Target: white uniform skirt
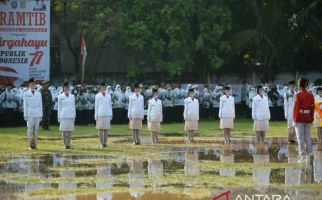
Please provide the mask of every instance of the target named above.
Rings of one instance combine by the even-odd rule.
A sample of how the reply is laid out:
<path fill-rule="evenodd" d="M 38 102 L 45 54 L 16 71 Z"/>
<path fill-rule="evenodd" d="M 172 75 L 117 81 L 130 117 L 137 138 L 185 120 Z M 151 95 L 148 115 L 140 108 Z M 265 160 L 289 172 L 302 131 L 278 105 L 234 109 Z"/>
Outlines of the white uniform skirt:
<path fill-rule="evenodd" d="M 234 127 L 234 118 L 224 118 L 220 119 L 220 129 L 229 128 L 229 129 L 233 129 Z"/>
<path fill-rule="evenodd" d="M 293 118 L 292 117 L 288 117 L 287 121 L 288 127 L 288 128 L 292 128 L 293 126 Z"/>
<path fill-rule="evenodd" d="M 313 126 L 316 127 L 322 127 L 322 119 L 319 114 L 319 113 L 315 111 L 314 114 L 314 119 Z"/>
<path fill-rule="evenodd" d="M 185 131 L 193 131 L 198 130 L 198 121 L 196 120 L 186 120 L 185 123 Z"/>
<path fill-rule="evenodd" d="M 264 131 L 268 130 L 269 126 L 269 120 L 254 120 L 254 124 L 253 131 Z"/>
<path fill-rule="evenodd" d="M 96 129 L 110 129 L 110 124 L 111 118 L 109 117 L 98 117 L 97 121 L 96 122 Z"/>
<path fill-rule="evenodd" d="M 72 118 L 64 118 L 60 119 L 60 125 L 59 130 L 62 131 L 74 131 L 74 119 Z"/>
<path fill-rule="evenodd" d="M 160 122 L 156 121 L 151 121 L 153 122 L 148 122 L 148 130 L 150 130 L 152 132 L 160 132 Z"/>
<path fill-rule="evenodd" d="M 142 129 L 142 119 L 136 118 L 131 120 L 130 119 L 129 125 L 130 129 Z"/>

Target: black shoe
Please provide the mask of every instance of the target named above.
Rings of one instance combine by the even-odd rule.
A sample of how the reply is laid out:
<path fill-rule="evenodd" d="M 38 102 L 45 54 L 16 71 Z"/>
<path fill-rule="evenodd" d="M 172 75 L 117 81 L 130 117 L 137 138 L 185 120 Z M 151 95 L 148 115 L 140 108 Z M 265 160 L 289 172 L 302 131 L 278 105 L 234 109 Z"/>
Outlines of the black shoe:
<path fill-rule="evenodd" d="M 69 146 L 65 146 L 65 149 L 71 149 L 71 147 Z"/>
<path fill-rule="evenodd" d="M 31 146 L 30 145 L 29 150 L 37 150 L 37 147 L 35 146 Z"/>

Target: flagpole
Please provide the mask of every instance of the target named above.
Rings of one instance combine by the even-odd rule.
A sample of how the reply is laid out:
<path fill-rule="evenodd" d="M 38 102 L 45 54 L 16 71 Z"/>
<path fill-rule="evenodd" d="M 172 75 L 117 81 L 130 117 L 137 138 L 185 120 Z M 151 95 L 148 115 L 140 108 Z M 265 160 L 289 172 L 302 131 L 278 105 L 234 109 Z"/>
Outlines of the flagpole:
<path fill-rule="evenodd" d="M 83 15 L 82 10 L 82 4 L 81 6 L 81 10 L 80 14 L 81 22 L 81 26 L 80 41 L 80 84 L 84 84 L 84 67 L 83 58 L 84 54 L 83 56 L 82 51 L 83 35 L 83 29 L 82 20 L 83 18 L 82 13 Z"/>

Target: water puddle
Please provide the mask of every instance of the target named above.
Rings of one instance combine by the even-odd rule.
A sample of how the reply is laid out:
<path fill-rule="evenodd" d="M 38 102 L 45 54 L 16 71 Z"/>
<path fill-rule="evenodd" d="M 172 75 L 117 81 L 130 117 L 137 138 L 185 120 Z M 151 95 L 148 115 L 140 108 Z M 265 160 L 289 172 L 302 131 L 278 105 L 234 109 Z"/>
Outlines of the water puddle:
<path fill-rule="evenodd" d="M 156 156 L 140 157 L 123 156 L 89 155 L 55 154 L 35 155 L 33 154 L 2 158 L 0 165 L 0 199 L 15 199 L 17 195 L 32 194 L 37 196 L 37 191 L 52 189 L 68 191 L 99 191 L 94 194 L 87 195 L 67 194 L 73 199 L 191 199 L 191 196 L 177 195 L 164 192 L 147 192 L 153 190 L 161 190 L 166 191 L 170 188 L 184 190 L 191 188 L 203 188 L 211 191 L 220 184 L 213 182 L 220 177 L 223 182 L 227 181 L 227 187 L 237 187 L 238 184 L 229 185 L 231 179 L 245 181 L 247 188 L 251 188 L 248 194 L 259 192 L 269 194 L 273 187 L 278 194 L 303 195 L 320 194 L 318 190 L 298 191 L 291 186 L 305 184 L 316 184 L 322 182 L 322 147 L 314 144 L 314 156 L 310 163 L 303 166 L 297 164 L 298 153 L 297 145 L 289 145 L 277 140 L 271 139 L 266 144 L 258 145 L 251 141 L 243 141 L 226 144 L 194 146 L 170 147 L 165 146 L 153 147 L 158 149 Z M 103 191 L 107 188 L 125 188 L 132 192 L 121 193 L 109 190 Z M 238 189 L 230 194 L 234 196 L 247 191 Z M 247 182 L 254 181 L 258 187 L 247 186 Z M 213 191 L 211 195 L 215 195 L 224 189 Z M 279 185 L 289 189 L 276 190 Z M 161 154 L 166 156 L 157 156 Z"/>

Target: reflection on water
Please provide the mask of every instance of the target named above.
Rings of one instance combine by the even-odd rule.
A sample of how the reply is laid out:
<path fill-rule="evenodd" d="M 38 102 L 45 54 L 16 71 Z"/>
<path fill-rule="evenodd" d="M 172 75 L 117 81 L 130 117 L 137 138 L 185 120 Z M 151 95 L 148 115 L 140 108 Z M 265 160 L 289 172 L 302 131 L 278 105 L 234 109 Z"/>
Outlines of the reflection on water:
<path fill-rule="evenodd" d="M 223 163 L 234 163 L 234 159 L 235 157 L 232 151 L 233 144 L 224 144 L 223 148 L 222 155 L 220 155 L 220 161 Z M 220 168 L 219 171 L 220 176 L 231 177 L 237 176 L 236 175 L 236 170 L 231 168 Z"/>
<path fill-rule="evenodd" d="M 199 174 L 200 173 L 199 162 L 199 156 L 198 152 L 194 149 L 190 148 L 192 149 L 188 149 L 185 154 L 185 159 L 184 172 L 188 179 L 186 183 L 186 186 L 192 186 L 197 184 L 198 179 L 196 178 Z"/>
<path fill-rule="evenodd" d="M 152 181 L 152 184 L 153 188 L 157 188 L 160 187 L 160 179 L 162 178 L 163 174 L 163 164 L 160 158 L 156 158 L 152 159 L 148 159 L 148 173 L 149 177 Z"/>
<path fill-rule="evenodd" d="M 61 178 L 65 178 L 66 180 L 67 181 L 63 181 L 59 182 L 59 189 L 62 189 L 73 190 L 77 189 L 77 185 L 75 182 L 69 181 L 67 179 L 70 178 L 74 178 L 75 176 L 75 170 L 71 169 L 66 169 L 62 168 L 60 171 L 60 176 Z M 71 155 L 61 155 L 63 156 L 59 156 L 59 160 L 58 162 L 60 167 L 65 167 L 71 166 L 72 162 L 73 164 L 73 159 Z M 63 196 L 59 199 L 64 200 L 74 200 L 76 199 L 76 195 L 72 194 L 64 196 Z"/>
<path fill-rule="evenodd" d="M 285 184 L 288 185 L 296 185 L 300 183 L 298 175 L 300 170 L 298 169 L 300 168 L 290 167 L 286 167 L 285 170 Z M 296 145 L 290 145 L 290 143 L 287 147 L 286 155 L 288 159 L 288 163 L 293 164 L 298 162 L 298 150 Z"/>
<path fill-rule="evenodd" d="M 0 199 L 18 193 L 29 193 L 40 189 L 55 188 L 67 190 L 75 190 L 80 187 L 97 189 L 101 191 L 92 197 L 98 199 L 117 199 L 109 189 L 113 187 L 129 187 L 130 191 L 127 195 L 131 195 L 132 199 L 142 199 L 146 198 L 145 189 L 149 189 L 148 187 L 159 190 L 165 187 L 173 186 L 186 188 L 197 186 L 199 182 L 198 176 L 203 173 L 207 173 L 212 177 L 211 173 L 202 171 L 201 164 L 206 160 L 218 161 L 222 163 L 237 163 L 246 162 L 255 164 L 251 172 L 246 172 L 247 176 L 252 176 L 253 180 L 259 183 L 258 187 L 252 188 L 258 191 L 263 191 L 268 192 L 272 183 L 284 184 L 289 186 L 294 185 L 317 183 L 322 183 L 322 144 L 314 145 L 314 159 L 309 163 L 303 166 L 297 165 L 298 155 L 297 145 L 289 145 L 284 142 L 273 139 L 264 144 L 256 144 L 251 138 L 248 142 L 242 141 L 235 141 L 230 144 L 211 146 L 189 147 L 160 147 L 160 151 L 153 157 L 146 158 L 126 157 L 116 157 L 96 155 L 71 155 L 67 154 L 27 155 L 9 158 L 7 163 L 1 162 L 0 167 L 0 173 L 12 173 L 20 175 L 26 175 L 30 178 L 48 179 L 53 178 L 61 178 L 61 182 L 55 183 L 28 181 L 24 184 L 10 184 L 3 180 L 0 180 Z M 237 168 L 220 167 L 217 174 L 223 177 L 241 177 L 246 175 L 238 172 Z M 186 181 L 184 183 L 162 184 L 161 181 L 167 174 L 174 174 L 183 175 Z M 288 163 L 293 165 L 276 169 L 264 165 L 271 162 L 276 163 Z M 306 195 L 307 192 L 299 191 L 292 188 L 285 190 L 286 193 L 301 196 Z M 72 194 L 60 197 L 60 199 L 76 199 L 77 195 Z M 78 177 L 84 178 L 82 183 L 75 182 Z M 117 176 L 125 176 L 126 179 L 118 180 Z M 90 181 L 90 178 L 95 178 L 95 181 Z M 83 166 L 86 170 L 80 170 Z"/>
<path fill-rule="evenodd" d="M 111 171 L 112 164 L 102 164 L 97 167 L 97 173 L 96 177 L 100 179 L 96 181 L 96 188 L 101 189 L 105 188 L 109 188 L 113 187 L 113 181 Z M 97 199 L 102 200 L 108 200 L 112 199 L 112 193 L 107 191 L 106 192 L 102 192 L 97 194 Z"/>
<path fill-rule="evenodd" d="M 314 159 L 313 163 L 314 175 L 314 181 L 318 183 L 321 183 L 322 181 L 322 143 L 320 143 L 315 147 L 314 152 Z"/>
<path fill-rule="evenodd" d="M 268 186 L 270 182 L 271 168 L 269 167 L 259 167 L 255 165 L 255 166 L 253 169 L 253 179 L 257 182 L 265 186 L 259 187 L 254 187 L 259 191 L 263 190 L 265 191 L 269 188 L 266 186 Z M 265 163 L 269 163 L 270 159 L 270 157 L 268 153 L 268 149 L 265 144 L 256 144 L 255 147 L 255 151 L 253 151 L 254 155 L 253 153 L 254 164 Z"/>
<path fill-rule="evenodd" d="M 144 175 L 143 162 L 142 160 L 130 159 L 128 161 L 128 165 L 130 166 L 129 181 L 130 188 L 134 191 L 132 191 L 130 192 L 132 196 L 136 198 L 137 199 L 143 195 L 145 193 L 143 192 L 144 186 Z"/>

